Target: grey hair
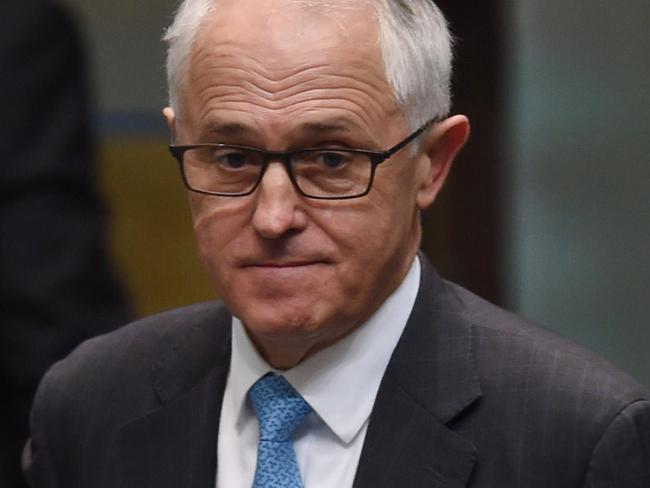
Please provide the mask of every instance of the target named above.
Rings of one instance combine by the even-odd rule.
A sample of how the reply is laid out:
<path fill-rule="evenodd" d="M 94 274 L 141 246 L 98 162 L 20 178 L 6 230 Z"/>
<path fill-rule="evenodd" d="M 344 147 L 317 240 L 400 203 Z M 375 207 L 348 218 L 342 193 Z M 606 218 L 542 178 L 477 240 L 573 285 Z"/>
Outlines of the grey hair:
<path fill-rule="evenodd" d="M 379 37 L 387 80 L 392 88 L 394 97 L 413 131 L 432 118 L 448 115 L 451 105 L 452 39 L 445 16 L 431 0 L 369 0 L 376 11 L 380 30 Z M 172 25 L 167 29 L 163 38 L 168 44 L 167 71 L 170 106 L 177 112 L 179 108 L 179 95 L 194 41 L 205 20 L 216 7 L 219 0 L 184 0 L 176 12 Z M 310 0 L 308 4 L 334 8 L 342 0 Z"/>

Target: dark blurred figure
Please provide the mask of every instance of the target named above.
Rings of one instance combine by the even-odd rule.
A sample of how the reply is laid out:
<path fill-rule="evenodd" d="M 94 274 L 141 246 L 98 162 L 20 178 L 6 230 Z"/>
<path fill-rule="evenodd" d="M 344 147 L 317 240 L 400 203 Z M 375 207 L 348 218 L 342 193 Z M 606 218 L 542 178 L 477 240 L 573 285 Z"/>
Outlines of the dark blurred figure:
<path fill-rule="evenodd" d="M 20 453 L 28 435 L 28 414 L 32 397 L 40 377 L 53 362 L 64 356 L 83 339 L 105 332 L 126 321 L 128 314 L 123 297 L 107 263 L 104 240 L 104 215 L 95 190 L 95 172 L 84 62 L 78 34 L 71 20 L 62 8 L 44 0 L 12 0 L 3 4 L 0 20 L 0 83 L 2 123 L 0 134 L 0 388 L 3 397 L 0 403 L 0 488 L 24 487 L 20 470 Z"/>

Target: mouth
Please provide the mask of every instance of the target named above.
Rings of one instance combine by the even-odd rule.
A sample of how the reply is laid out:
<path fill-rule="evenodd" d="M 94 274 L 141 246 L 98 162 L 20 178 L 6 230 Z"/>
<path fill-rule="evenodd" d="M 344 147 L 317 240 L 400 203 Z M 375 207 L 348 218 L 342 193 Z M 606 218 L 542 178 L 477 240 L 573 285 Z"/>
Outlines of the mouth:
<path fill-rule="evenodd" d="M 255 261 L 244 263 L 242 267 L 245 268 L 276 269 L 295 269 L 324 264 L 326 263 L 321 260 L 292 260 L 288 261 Z"/>
<path fill-rule="evenodd" d="M 250 261 L 240 267 L 238 279 L 253 296 L 259 297 L 269 300 L 282 300 L 287 299 L 294 300 L 311 290 L 321 289 L 329 277 L 330 269 L 323 260 L 307 260 L 295 259 L 264 259 Z"/>

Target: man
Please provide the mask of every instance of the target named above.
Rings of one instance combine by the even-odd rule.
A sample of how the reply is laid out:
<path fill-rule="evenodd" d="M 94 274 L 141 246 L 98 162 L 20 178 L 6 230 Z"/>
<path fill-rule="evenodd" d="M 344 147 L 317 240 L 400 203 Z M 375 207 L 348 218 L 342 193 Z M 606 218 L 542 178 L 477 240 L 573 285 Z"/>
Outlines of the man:
<path fill-rule="evenodd" d="M 26 0 L 18 2 L 5 2 L 0 17 L 0 90 L 5 96 L 1 108 L 3 124 L 0 133 L 0 305 L 0 384 L 3 398 L 0 419 L 0 486 L 5 488 L 25 487 L 20 467 L 21 452 L 29 433 L 29 415 L 32 398 L 41 377 L 54 362 L 64 357 L 84 339 L 112 330 L 126 321 L 130 315 L 121 290 L 107 260 L 105 245 L 105 215 L 95 188 L 94 150 L 86 85 L 85 60 L 74 21 L 63 7 L 45 0 Z"/>
<path fill-rule="evenodd" d="M 421 211 L 433 203 L 470 129 L 465 116 L 448 117 L 451 46 L 443 17 L 430 1 L 186 0 L 167 33 L 171 108 L 164 109 L 188 194 L 200 255 L 222 301 L 198 305 L 146 319 L 87 343 L 47 374 L 35 399 L 31 442 L 25 450 L 26 474 L 34 487 L 350 487 L 642 487 L 650 483 L 650 399 L 641 386 L 597 357 L 525 322 L 440 279 L 419 251 Z"/>

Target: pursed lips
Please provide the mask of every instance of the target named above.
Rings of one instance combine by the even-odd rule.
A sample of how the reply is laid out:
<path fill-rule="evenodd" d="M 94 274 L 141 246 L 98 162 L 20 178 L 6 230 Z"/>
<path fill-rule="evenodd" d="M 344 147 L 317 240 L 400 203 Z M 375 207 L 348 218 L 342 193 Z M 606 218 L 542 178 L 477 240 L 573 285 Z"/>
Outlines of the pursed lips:
<path fill-rule="evenodd" d="M 243 273 L 248 274 L 253 283 L 266 286 L 272 285 L 282 288 L 286 286 L 295 286 L 298 280 L 308 279 L 306 283 L 314 283 L 314 280 L 320 281 L 325 275 L 323 266 L 325 263 L 320 260 L 262 260 L 251 262 L 240 268 Z"/>
<path fill-rule="evenodd" d="M 271 261 L 262 260 L 256 261 L 247 262 L 242 265 L 242 268 L 265 268 L 272 269 L 295 268 L 311 266 L 321 264 L 325 264 L 325 261 L 321 260 L 302 260 L 280 261 Z"/>

